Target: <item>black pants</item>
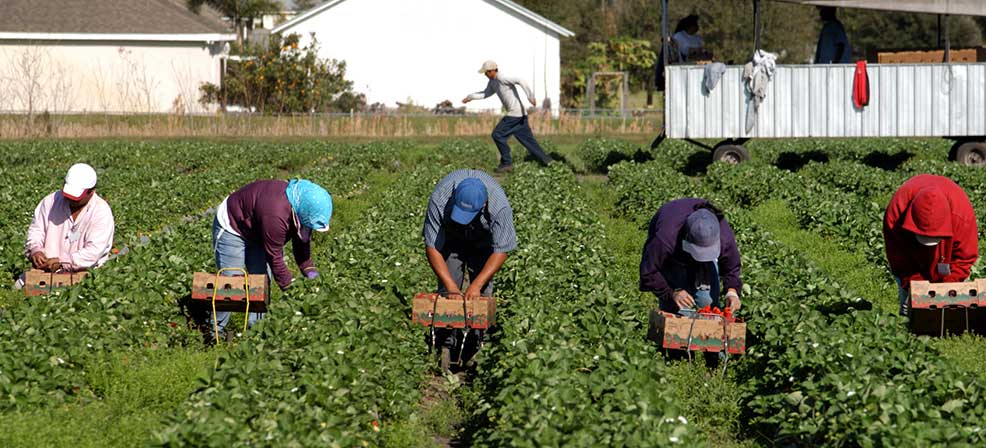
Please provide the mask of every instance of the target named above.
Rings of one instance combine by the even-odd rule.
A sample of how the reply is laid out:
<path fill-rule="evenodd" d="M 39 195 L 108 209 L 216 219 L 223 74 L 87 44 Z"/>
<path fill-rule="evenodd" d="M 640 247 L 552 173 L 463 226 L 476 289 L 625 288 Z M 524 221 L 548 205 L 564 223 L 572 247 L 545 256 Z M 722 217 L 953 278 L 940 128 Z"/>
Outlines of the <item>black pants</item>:
<path fill-rule="evenodd" d="M 470 281 L 474 280 L 482 269 L 493 252 L 492 247 L 483 245 L 477 246 L 467 243 L 457 243 L 449 242 L 441 251 L 454 282 L 464 294 L 463 286 L 466 272 L 468 272 Z M 435 329 L 435 345 L 439 347 L 446 347 L 453 348 L 453 361 L 458 361 L 459 354 L 458 350 L 464 339 L 466 343 L 462 355 L 465 360 L 471 359 L 478 349 L 478 343 L 486 334 L 481 330 L 472 330 L 467 333 L 450 329 Z M 481 296 L 492 296 L 493 280 L 491 279 L 481 289 Z M 439 294 L 445 295 L 449 292 L 443 283 L 439 280 L 437 289 Z"/>
<path fill-rule="evenodd" d="M 492 137 L 500 153 L 500 165 L 512 165 L 511 149 L 507 142 L 511 135 L 515 136 L 517 139 L 528 151 L 532 155 L 542 163 L 546 165 L 551 162 L 551 158 L 543 150 L 535 139 L 528 123 L 528 116 L 524 115 L 523 117 L 513 117 L 507 116 L 502 118 L 492 133 Z"/>

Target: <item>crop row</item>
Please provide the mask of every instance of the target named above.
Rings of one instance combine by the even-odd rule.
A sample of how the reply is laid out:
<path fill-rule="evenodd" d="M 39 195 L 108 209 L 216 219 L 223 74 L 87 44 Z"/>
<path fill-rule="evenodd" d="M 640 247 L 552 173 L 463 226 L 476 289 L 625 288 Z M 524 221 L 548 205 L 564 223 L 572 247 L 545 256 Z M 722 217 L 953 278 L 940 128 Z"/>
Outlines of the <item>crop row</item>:
<path fill-rule="evenodd" d="M 585 201 L 573 174 L 563 168 L 535 169 L 524 166 L 517 169 L 507 190 L 514 210 L 520 246 L 497 277 L 499 331 L 488 346 L 476 376 L 482 400 L 478 403 L 475 417 L 482 425 L 473 442 L 479 446 L 542 446 L 577 445 L 662 446 L 701 438 L 673 401 L 664 364 L 655 347 L 644 340 L 646 309 L 634 292 L 611 286 L 618 274 L 610 271 L 614 261 L 606 245 L 605 232 L 597 215 Z"/>
<path fill-rule="evenodd" d="M 666 200 L 669 192 L 680 193 L 684 184 L 688 194 L 718 196 L 733 224 L 743 257 L 745 281 L 750 285 L 742 313 L 749 318 L 750 353 L 737 364 L 746 395 L 747 431 L 781 444 L 849 446 L 882 446 L 907 444 L 982 443 L 981 426 L 986 409 L 979 398 L 986 390 L 986 384 L 942 360 L 939 351 L 926 340 L 909 335 L 902 319 L 890 314 L 855 309 L 857 302 L 852 292 L 837 286 L 803 256 L 776 242 L 751 219 L 748 208 L 771 196 L 768 189 L 784 195 L 812 186 L 797 177 L 757 177 L 739 167 L 711 166 L 703 184 L 694 186 L 695 179 L 669 173 L 659 176 L 639 175 L 666 169 L 649 165 L 627 164 L 611 168 L 612 182 L 618 191 L 650 191 L 656 198 L 649 200 L 630 194 L 620 198 L 624 204 L 655 203 Z M 807 199 L 784 197 L 795 201 Z"/>
<path fill-rule="evenodd" d="M 452 144 L 423 164 L 395 176 L 382 192 L 369 192 L 372 203 L 366 210 L 339 209 L 360 214 L 353 227 L 331 232 L 332 239 L 318 242 L 314 250 L 321 280 L 297 284 L 271 305 L 271 315 L 253 327 L 231 352 L 221 357 L 219 366 L 199 391 L 192 395 L 156 436 L 157 444 L 173 446 L 259 445 L 272 443 L 303 446 L 381 444 L 400 436 L 401 425 L 417 411 L 422 383 L 433 364 L 426 347 L 423 329 L 409 322 L 410 301 L 415 293 L 433 288 L 433 277 L 423 259 L 420 229 L 428 196 L 436 182 L 454 168 L 442 162 L 447 159 L 475 159 L 475 148 Z M 308 177 L 317 182 L 332 174 L 332 168 L 311 170 Z"/>

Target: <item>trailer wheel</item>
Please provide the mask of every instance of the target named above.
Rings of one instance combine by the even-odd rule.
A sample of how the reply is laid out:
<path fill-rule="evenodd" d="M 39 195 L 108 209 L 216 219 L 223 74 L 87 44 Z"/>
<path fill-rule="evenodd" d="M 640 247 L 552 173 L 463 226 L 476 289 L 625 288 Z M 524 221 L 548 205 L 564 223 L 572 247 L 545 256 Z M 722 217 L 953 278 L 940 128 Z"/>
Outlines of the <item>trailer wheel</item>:
<path fill-rule="evenodd" d="M 735 165 L 750 160 L 749 152 L 744 146 L 736 144 L 721 144 L 714 149 L 713 156 L 713 161 L 717 161 Z"/>
<path fill-rule="evenodd" d="M 986 143 L 978 142 L 966 142 L 961 144 L 956 148 L 955 155 L 955 161 L 965 166 L 981 167 L 986 165 Z"/>

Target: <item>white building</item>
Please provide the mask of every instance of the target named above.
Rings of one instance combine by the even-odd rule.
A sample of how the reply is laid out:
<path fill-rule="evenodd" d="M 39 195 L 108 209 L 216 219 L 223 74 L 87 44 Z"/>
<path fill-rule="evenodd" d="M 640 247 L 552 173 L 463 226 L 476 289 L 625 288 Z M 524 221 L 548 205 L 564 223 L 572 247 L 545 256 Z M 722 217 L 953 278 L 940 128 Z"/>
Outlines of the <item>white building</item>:
<path fill-rule="evenodd" d="M 228 53 L 228 42 L 236 39 L 212 11 L 205 10 L 201 16 L 191 13 L 182 0 L 1 0 L 0 5 L 0 112 L 39 112 L 46 111 L 57 113 L 90 112 L 164 112 L 193 113 L 205 110 L 198 102 L 200 85 L 204 83 L 220 84 L 222 58 Z"/>
<path fill-rule="evenodd" d="M 313 32 L 319 44 L 321 57 L 346 61 L 348 79 L 354 81 L 354 90 L 366 94 L 369 103 L 383 103 L 390 107 L 409 102 L 430 108 L 446 99 L 457 105 L 469 93 L 484 90 L 487 80 L 478 70 L 485 60 L 491 59 L 497 62 L 502 73 L 525 78 L 534 90 L 539 107 L 549 100 L 554 113 L 558 114 L 560 85 L 560 38 L 574 36 L 572 32 L 508 0 L 330 0 L 273 29 L 276 33 L 301 35 L 306 45 Z M 471 111 L 500 109 L 499 101 L 495 97 L 482 101 L 469 102 L 468 107 Z"/>

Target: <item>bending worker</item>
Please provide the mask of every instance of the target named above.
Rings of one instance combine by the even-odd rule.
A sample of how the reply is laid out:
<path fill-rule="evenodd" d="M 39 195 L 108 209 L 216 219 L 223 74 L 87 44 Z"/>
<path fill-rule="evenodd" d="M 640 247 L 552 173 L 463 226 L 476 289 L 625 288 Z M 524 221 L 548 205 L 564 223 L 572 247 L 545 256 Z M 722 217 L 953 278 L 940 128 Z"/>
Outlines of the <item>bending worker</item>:
<path fill-rule="evenodd" d="M 100 266 L 107 261 L 113 244 L 115 228 L 114 218 L 108 203 L 96 193 L 97 174 L 90 165 L 80 163 L 72 166 L 66 175 L 63 188 L 46 196 L 36 207 L 33 219 L 28 229 L 25 253 L 34 268 L 50 272 L 61 271 L 83 271 Z"/>
<path fill-rule="evenodd" d="M 740 256 L 731 227 L 721 212 L 705 199 L 686 198 L 668 202 L 660 208 L 650 222 L 648 235 L 643 251 L 640 269 L 640 290 L 654 293 L 659 298 L 661 310 L 674 313 L 684 310 L 696 310 L 707 306 L 722 307 L 720 301 L 721 289 L 725 288 L 725 307 L 735 312 L 741 308 L 740 292 L 742 288 Z"/>
<path fill-rule="evenodd" d="M 536 99 L 527 82 L 519 78 L 499 74 L 497 64 L 493 61 L 486 61 L 478 72 L 487 76 L 489 81 L 484 91 L 471 94 L 462 100 L 463 104 L 476 100 L 484 99 L 496 94 L 507 111 L 492 133 L 492 137 L 500 153 L 500 162 L 495 171 L 501 173 L 512 171 L 512 160 L 510 147 L 507 142 L 511 135 L 515 136 L 522 146 L 543 165 L 548 165 L 552 160 L 539 145 L 534 136 L 529 125 L 527 111 L 523 104 L 517 88 L 518 86 L 522 89 L 532 106 L 536 106 Z"/>
<path fill-rule="evenodd" d="M 294 280 L 284 260 L 283 248 L 290 240 L 294 258 L 306 279 L 315 279 L 319 274 L 311 258 L 311 243 L 313 232 L 325 232 L 329 230 L 333 207 L 331 195 L 322 187 L 307 180 L 296 179 L 289 182 L 282 180 L 259 180 L 244 186 L 224 199 L 218 207 L 213 225 L 214 254 L 217 268 L 245 268 L 249 274 L 272 274 L 273 279 L 282 290 L 287 289 Z M 228 321 L 230 312 L 217 312 L 216 322 L 221 332 Z M 250 313 L 247 324 L 251 325 L 263 317 L 263 313 Z M 236 276 L 242 273 L 226 271 L 224 275 Z"/>
<path fill-rule="evenodd" d="M 489 174 L 478 170 L 456 170 L 440 180 L 430 197 L 426 213 L 423 230 L 427 259 L 438 279 L 437 292 L 444 296 L 459 295 L 469 299 L 492 296 L 494 276 L 506 261 L 508 253 L 518 247 L 513 221 L 513 212 L 503 189 Z M 436 343 L 449 347 L 455 347 L 455 331 L 436 332 Z M 468 272 L 470 283 L 468 288 L 462 293 L 465 272 Z"/>
<path fill-rule="evenodd" d="M 972 266 L 978 259 L 978 232 L 975 212 L 966 194 L 961 187 L 946 177 L 924 174 L 912 177 L 895 192 L 886 210 L 883 229 L 886 253 L 891 271 L 899 285 L 900 315 L 909 315 L 910 281 L 923 280 L 931 282 L 962 282 L 968 277 Z"/>

